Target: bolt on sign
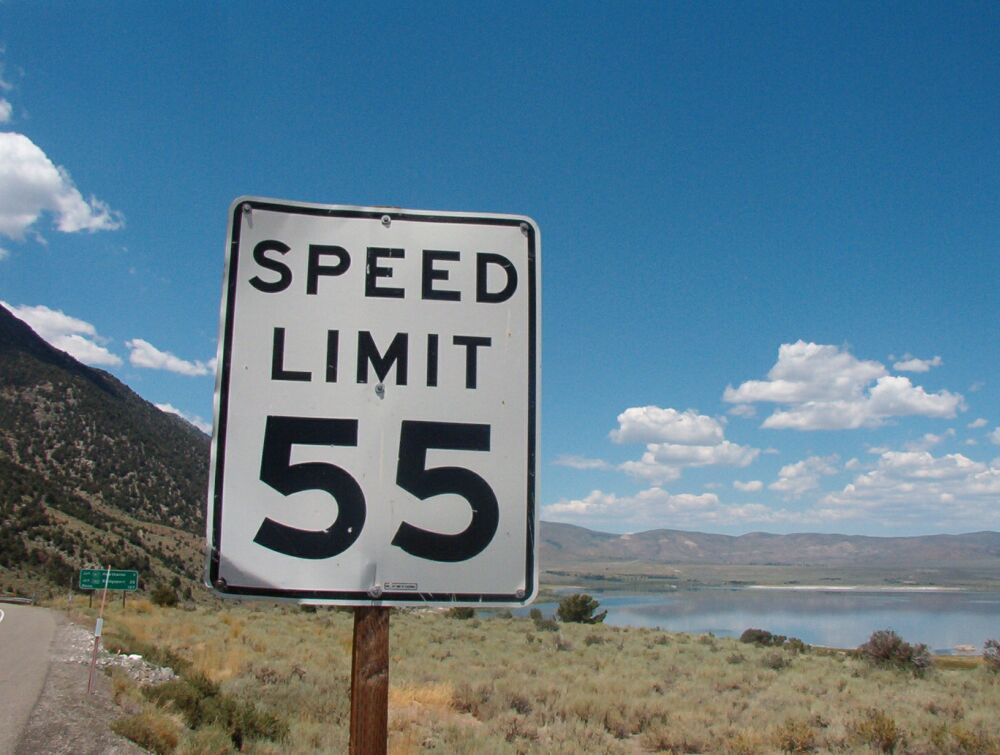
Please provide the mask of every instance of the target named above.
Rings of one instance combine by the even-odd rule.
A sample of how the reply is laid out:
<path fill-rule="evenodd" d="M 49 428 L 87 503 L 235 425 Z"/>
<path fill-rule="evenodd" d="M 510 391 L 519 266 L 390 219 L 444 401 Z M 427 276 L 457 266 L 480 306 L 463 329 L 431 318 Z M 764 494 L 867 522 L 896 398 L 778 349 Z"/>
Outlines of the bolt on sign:
<path fill-rule="evenodd" d="M 221 322 L 207 524 L 209 585 L 222 595 L 284 598 L 351 605 L 473 604 L 524 605 L 537 593 L 537 515 L 535 503 L 540 369 L 540 234 L 534 221 L 521 216 L 310 204 L 245 196 L 231 206 Z"/>

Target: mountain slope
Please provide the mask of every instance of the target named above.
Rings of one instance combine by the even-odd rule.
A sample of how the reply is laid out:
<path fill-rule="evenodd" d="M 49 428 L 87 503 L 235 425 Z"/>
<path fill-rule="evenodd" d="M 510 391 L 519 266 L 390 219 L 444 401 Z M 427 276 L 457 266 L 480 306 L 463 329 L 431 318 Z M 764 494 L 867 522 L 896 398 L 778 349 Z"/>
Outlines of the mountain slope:
<path fill-rule="evenodd" d="M 781 535 L 762 533 L 751 533 L 739 536 L 718 535 L 663 529 L 625 535 L 594 532 L 574 525 L 543 522 L 541 528 L 541 559 L 545 567 L 592 562 L 642 562 L 654 564 L 782 565 L 841 566 L 904 566 L 939 563 L 987 563 L 1000 566 L 1000 533 L 992 532 L 914 537 L 875 537 L 804 533 Z"/>
<path fill-rule="evenodd" d="M 184 420 L 161 411 L 106 372 L 89 368 L 40 339 L 27 325 L 0 306 L 0 567 L 21 569 L 65 585 L 67 576 L 81 566 L 94 566 L 112 561 L 115 568 L 139 568 L 146 579 L 196 579 L 201 565 L 197 552 L 202 534 L 210 439 Z M 151 537 L 152 530 L 171 532 L 169 537 Z"/>

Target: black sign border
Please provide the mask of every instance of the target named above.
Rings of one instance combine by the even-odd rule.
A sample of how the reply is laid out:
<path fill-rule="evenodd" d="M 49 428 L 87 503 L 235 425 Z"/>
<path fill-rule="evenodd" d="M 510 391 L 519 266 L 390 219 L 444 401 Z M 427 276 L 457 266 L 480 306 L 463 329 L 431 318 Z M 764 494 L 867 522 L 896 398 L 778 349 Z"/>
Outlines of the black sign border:
<path fill-rule="evenodd" d="M 212 528 L 209 533 L 208 586 L 223 597 L 249 597 L 336 602 L 343 605 L 405 605 L 439 603 L 516 604 L 525 605 L 534 599 L 537 542 L 535 500 L 537 466 L 538 310 L 537 303 L 538 277 L 536 228 L 519 217 L 485 216 L 471 214 L 425 213 L 389 208 L 358 209 L 289 203 L 285 201 L 246 197 L 233 202 L 225 290 L 219 407 L 213 448 L 215 469 L 212 501 L 207 502 L 213 507 Z M 528 370 L 529 374 L 528 405 L 527 503 L 525 576 L 526 594 L 461 593 L 383 592 L 376 597 L 366 591 L 336 591 L 277 589 L 231 585 L 220 579 L 222 497 L 226 445 L 232 346 L 235 314 L 235 295 L 238 277 L 238 255 L 243 212 L 258 210 L 332 218 L 381 219 L 387 216 L 393 221 L 401 221 L 506 226 L 519 226 L 526 232 L 528 252 L 529 311 L 528 315 L 529 339 Z"/>

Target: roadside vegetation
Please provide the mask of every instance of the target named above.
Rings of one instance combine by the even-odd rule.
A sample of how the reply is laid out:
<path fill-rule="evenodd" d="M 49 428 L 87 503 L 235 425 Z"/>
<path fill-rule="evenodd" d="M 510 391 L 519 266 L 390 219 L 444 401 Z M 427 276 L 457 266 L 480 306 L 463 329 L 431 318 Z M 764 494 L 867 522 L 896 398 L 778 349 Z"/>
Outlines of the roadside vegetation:
<path fill-rule="evenodd" d="M 986 658 L 926 664 L 917 651 L 919 674 L 905 660 L 907 643 L 882 636 L 876 645 L 901 663 L 868 658 L 864 652 L 820 650 L 759 630 L 745 641 L 545 618 L 514 618 L 507 612 L 396 611 L 390 617 L 390 752 L 507 753 L 624 753 L 647 752 L 702 753 L 854 752 L 869 753 L 1000 753 L 1000 676 Z M 347 752 L 352 612 L 260 604 L 165 607 L 138 600 L 106 613 L 105 643 L 113 649 L 139 653 L 180 673 L 179 681 L 141 690 L 125 677 L 114 678 L 115 695 L 124 712 L 116 729 L 156 753 L 284 753 Z"/>

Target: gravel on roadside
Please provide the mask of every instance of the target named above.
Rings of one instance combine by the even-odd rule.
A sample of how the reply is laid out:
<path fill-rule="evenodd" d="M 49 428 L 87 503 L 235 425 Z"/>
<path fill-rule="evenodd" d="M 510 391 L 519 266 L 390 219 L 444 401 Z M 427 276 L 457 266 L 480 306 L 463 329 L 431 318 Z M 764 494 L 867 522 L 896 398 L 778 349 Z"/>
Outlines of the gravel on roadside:
<path fill-rule="evenodd" d="M 56 610 L 58 626 L 51 650 L 51 663 L 42 692 L 13 755 L 36 755 L 40 753 L 64 755 L 135 755 L 146 751 L 112 732 L 111 723 L 126 713 L 113 702 L 110 678 L 103 670 L 118 667 L 141 685 L 154 684 L 174 678 L 174 671 L 149 664 L 139 656 L 100 652 L 95 675 L 95 693 L 88 694 L 87 689 L 94 639 L 92 630 L 69 621 Z"/>

